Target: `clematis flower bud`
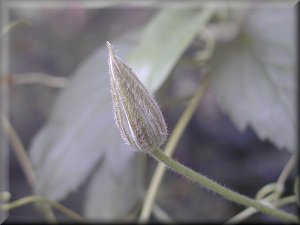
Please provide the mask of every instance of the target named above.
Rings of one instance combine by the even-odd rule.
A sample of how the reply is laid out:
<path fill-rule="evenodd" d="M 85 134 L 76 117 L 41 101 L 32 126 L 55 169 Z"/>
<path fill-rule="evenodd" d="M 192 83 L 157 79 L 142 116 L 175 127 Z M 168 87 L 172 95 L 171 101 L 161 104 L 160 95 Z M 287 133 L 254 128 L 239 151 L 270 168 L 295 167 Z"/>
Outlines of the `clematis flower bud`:
<path fill-rule="evenodd" d="M 160 146 L 165 142 L 167 135 L 167 129 L 166 124 L 160 109 L 154 98 L 146 89 L 136 76 L 132 69 L 125 65 L 115 53 L 112 45 L 107 41 L 107 46 L 109 53 L 109 61 L 111 93 L 112 97 L 114 116 L 117 125 L 124 141 L 136 150 L 144 152 L 148 152 Z"/>

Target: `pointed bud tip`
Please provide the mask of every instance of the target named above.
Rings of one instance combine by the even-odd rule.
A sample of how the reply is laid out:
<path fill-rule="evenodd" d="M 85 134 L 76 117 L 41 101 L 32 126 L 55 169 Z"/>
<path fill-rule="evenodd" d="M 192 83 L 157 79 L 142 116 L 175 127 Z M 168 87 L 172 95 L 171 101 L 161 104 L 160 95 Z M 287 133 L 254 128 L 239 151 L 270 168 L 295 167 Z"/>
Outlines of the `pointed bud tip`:
<path fill-rule="evenodd" d="M 113 45 L 109 44 L 111 43 L 107 41 L 106 44 L 110 55 L 113 55 L 114 54 L 113 49 Z"/>

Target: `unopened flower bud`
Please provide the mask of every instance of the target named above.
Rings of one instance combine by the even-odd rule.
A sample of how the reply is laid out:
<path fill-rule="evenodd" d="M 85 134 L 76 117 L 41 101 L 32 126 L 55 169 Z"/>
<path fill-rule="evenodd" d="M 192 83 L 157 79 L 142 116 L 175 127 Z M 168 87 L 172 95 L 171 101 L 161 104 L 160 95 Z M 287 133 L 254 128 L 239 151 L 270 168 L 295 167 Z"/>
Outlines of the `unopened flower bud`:
<path fill-rule="evenodd" d="M 147 152 L 151 151 L 156 148 L 161 146 L 165 142 L 167 135 L 167 128 L 163 116 L 159 107 L 152 95 L 150 94 L 139 80 L 131 68 L 121 61 L 119 57 L 115 55 L 112 45 L 107 41 L 107 46 L 109 54 L 110 81 L 114 115 L 116 122 L 122 137 L 125 142 L 130 145 L 136 150 Z"/>

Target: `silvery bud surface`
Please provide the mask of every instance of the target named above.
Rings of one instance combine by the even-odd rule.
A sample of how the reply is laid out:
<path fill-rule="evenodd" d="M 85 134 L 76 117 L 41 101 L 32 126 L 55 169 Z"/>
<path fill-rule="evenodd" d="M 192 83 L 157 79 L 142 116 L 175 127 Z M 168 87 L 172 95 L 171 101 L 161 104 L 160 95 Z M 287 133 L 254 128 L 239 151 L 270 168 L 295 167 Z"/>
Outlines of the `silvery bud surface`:
<path fill-rule="evenodd" d="M 117 125 L 124 141 L 136 150 L 144 152 L 149 152 L 156 148 L 161 146 L 165 142 L 167 135 L 167 127 L 163 116 L 160 109 L 153 96 L 150 94 L 139 80 L 131 68 L 121 61 L 119 57 L 115 54 L 113 47 L 108 41 L 107 46 L 109 53 L 109 61 L 111 93 L 112 97 L 114 116 Z"/>

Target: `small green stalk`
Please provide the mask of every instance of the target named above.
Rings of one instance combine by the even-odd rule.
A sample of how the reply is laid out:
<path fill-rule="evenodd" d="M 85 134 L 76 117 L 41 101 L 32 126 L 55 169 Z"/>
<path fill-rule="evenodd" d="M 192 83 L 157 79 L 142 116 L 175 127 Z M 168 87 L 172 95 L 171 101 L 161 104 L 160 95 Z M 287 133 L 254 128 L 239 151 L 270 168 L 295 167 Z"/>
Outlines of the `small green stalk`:
<path fill-rule="evenodd" d="M 266 214 L 277 218 L 285 222 L 299 223 L 299 219 L 295 216 L 277 209 L 270 207 L 252 199 L 228 189 L 206 177 L 188 168 L 169 157 L 165 155 L 161 149 L 157 148 L 149 153 L 157 160 L 167 165 L 171 169 L 182 175 L 215 192 L 227 199 L 248 207 L 252 207 Z"/>

